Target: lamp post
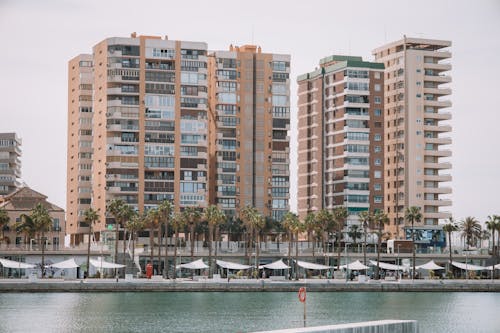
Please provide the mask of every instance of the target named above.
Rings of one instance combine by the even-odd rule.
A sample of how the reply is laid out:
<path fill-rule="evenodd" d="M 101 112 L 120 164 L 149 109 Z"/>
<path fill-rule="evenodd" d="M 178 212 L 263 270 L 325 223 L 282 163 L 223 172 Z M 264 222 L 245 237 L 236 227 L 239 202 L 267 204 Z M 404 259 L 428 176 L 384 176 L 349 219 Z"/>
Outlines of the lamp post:
<path fill-rule="evenodd" d="M 397 278 L 399 282 L 400 280 L 399 268 L 400 264 L 399 258 L 400 252 L 400 244 L 397 245 L 397 251 L 398 249 L 397 254 Z"/>
<path fill-rule="evenodd" d="M 346 265 L 346 284 L 348 281 L 348 274 L 349 270 L 348 265 L 349 260 L 348 259 L 348 253 L 347 248 L 349 244 L 350 243 L 345 243 L 345 249 Z"/>

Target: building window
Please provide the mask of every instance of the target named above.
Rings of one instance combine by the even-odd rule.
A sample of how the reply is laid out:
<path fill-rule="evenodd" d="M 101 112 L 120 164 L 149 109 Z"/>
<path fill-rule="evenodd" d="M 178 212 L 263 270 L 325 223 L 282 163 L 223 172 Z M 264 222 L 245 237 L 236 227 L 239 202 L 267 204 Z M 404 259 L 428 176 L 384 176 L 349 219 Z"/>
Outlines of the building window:
<path fill-rule="evenodd" d="M 377 104 L 381 104 L 381 97 L 377 96 L 375 96 L 374 99 L 374 103 Z"/>
<path fill-rule="evenodd" d="M 374 78 L 376 79 L 380 79 L 381 77 L 381 73 L 379 72 L 374 72 Z"/>
<path fill-rule="evenodd" d="M 382 203 L 383 197 L 381 196 L 374 196 L 374 203 L 380 203 L 378 204 Z"/>
<path fill-rule="evenodd" d="M 374 149 L 375 153 L 377 153 L 381 152 L 381 146 L 375 146 Z"/>
<path fill-rule="evenodd" d="M 374 91 L 379 92 L 381 91 L 381 85 L 379 84 L 375 84 L 374 87 Z"/>
<path fill-rule="evenodd" d="M 377 184 L 374 184 L 374 190 L 377 191 L 381 191 L 382 187 L 383 186 L 379 183 L 375 183 Z"/>
<path fill-rule="evenodd" d="M 375 134 L 374 137 L 374 141 L 381 141 L 381 134 Z"/>
<path fill-rule="evenodd" d="M 374 163 L 376 166 L 380 166 L 381 164 L 381 159 L 375 159 Z"/>
<path fill-rule="evenodd" d="M 381 113 L 381 109 L 375 109 L 374 111 L 374 115 L 377 116 L 381 116 L 382 112 Z"/>
<path fill-rule="evenodd" d="M 377 170 L 375 171 L 374 172 L 374 178 L 380 179 L 382 176 L 382 172 L 378 170 Z"/>

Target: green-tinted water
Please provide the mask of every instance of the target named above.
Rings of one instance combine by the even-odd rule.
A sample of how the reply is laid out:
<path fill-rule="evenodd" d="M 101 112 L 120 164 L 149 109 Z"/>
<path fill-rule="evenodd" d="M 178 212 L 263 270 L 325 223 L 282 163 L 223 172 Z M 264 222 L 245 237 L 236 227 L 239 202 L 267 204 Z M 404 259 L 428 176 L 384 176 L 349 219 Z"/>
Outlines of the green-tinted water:
<path fill-rule="evenodd" d="M 217 332 L 246 332 L 259 330 L 298 327 L 302 325 L 302 304 L 298 302 L 296 293 L 274 292 L 259 293 L 213 292 L 195 292 L 191 293 L 171 292 L 159 293 L 68 293 L 0 294 L 0 332 Z M 383 319 L 418 319 L 421 332 L 500 332 L 500 294 L 490 293 L 424 293 L 328 292 L 316 293 L 310 292 L 307 296 L 308 322 L 309 326 Z"/>

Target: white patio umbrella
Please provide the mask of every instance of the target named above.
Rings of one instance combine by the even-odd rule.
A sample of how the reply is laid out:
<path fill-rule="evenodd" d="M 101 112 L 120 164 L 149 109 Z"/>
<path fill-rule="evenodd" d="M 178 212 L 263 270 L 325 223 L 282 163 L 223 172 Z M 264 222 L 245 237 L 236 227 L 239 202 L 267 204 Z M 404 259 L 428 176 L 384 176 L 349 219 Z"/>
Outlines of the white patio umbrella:
<path fill-rule="evenodd" d="M 289 269 L 290 267 L 283 262 L 281 258 L 280 260 L 264 265 L 259 266 L 259 269 L 263 269 L 263 268 L 275 270 L 282 269 Z"/>
<path fill-rule="evenodd" d="M 416 266 L 416 269 L 433 270 L 437 270 L 444 269 L 444 267 L 442 267 L 436 264 L 435 263 L 432 259 L 431 261 L 427 262 L 427 263 L 422 265 Z"/>
<path fill-rule="evenodd" d="M 209 266 L 204 263 L 202 259 L 197 259 L 199 260 L 192 261 L 192 262 L 179 265 L 175 268 L 179 269 L 181 268 L 192 269 L 205 269 L 209 267 Z"/>
<path fill-rule="evenodd" d="M 369 268 L 369 267 L 363 264 L 358 260 L 355 261 L 350 263 L 349 264 L 340 266 L 341 269 L 345 269 L 346 267 L 346 265 L 349 270 L 364 270 Z"/>

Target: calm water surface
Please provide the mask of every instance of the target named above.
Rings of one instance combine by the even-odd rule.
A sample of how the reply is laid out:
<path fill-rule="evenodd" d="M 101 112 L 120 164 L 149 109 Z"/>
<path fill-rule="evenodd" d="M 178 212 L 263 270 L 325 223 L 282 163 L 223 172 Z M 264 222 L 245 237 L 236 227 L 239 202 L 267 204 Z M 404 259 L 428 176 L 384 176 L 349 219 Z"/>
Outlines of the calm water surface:
<path fill-rule="evenodd" d="M 142 293 L 74 293 L 0 294 L 0 332 L 208 332 L 248 332 L 260 330 L 298 327 L 302 325 L 302 304 L 298 302 L 296 293 L 278 292 L 261 293 L 169 292 Z M 307 294 L 308 326 L 383 319 L 418 319 L 420 332 L 500 332 L 500 294 L 490 293 L 441 293 L 311 292 Z"/>

